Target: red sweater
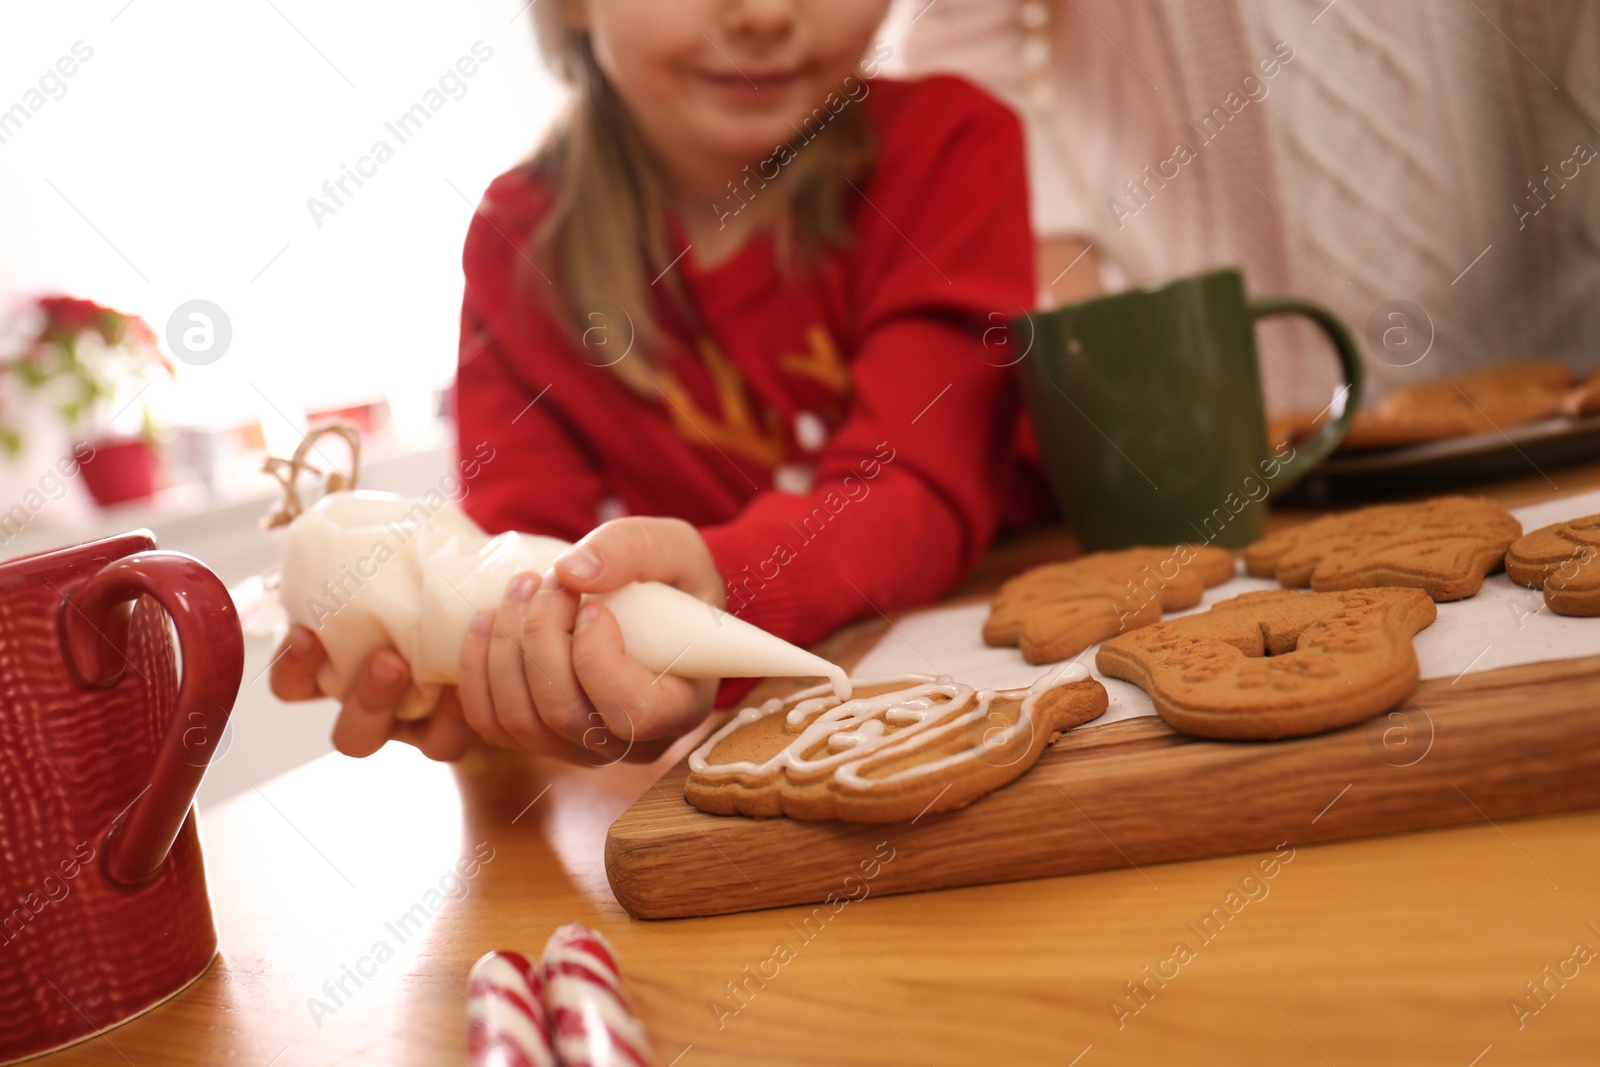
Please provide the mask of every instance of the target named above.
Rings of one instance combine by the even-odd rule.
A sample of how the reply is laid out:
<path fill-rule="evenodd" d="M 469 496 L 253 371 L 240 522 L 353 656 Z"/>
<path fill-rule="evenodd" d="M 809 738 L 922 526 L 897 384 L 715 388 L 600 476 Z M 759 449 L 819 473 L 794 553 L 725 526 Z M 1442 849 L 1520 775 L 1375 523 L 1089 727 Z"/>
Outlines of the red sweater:
<path fill-rule="evenodd" d="M 673 267 L 710 334 L 659 358 L 660 396 L 646 399 L 582 357 L 531 289 L 521 250 L 550 200 L 549 188 L 522 168 L 494 180 L 470 226 L 463 257 L 466 282 L 456 399 L 460 456 L 494 456 L 474 471 L 462 507 L 491 533 L 513 529 L 577 539 L 611 513 L 678 516 L 698 526 L 727 585 L 729 611 L 798 644 L 814 642 L 848 621 L 935 599 L 962 576 L 991 542 L 1004 502 L 1020 411 L 1003 345 L 1003 323 L 1033 305 L 1034 282 L 1021 131 L 1009 110 L 961 79 L 936 77 L 912 82 L 873 80 L 863 106 L 880 148 L 875 168 L 846 201 L 854 238 L 800 278 L 779 273 L 771 239 L 758 236 L 725 261 L 702 269 L 690 249 Z"/>

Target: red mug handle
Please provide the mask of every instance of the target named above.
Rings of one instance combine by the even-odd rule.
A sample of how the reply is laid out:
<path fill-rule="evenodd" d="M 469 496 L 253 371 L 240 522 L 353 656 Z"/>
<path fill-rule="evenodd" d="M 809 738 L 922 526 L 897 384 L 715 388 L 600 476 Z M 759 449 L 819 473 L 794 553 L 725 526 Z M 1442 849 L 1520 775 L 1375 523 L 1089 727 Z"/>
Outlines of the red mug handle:
<path fill-rule="evenodd" d="M 117 882 L 132 885 L 145 881 L 160 868 L 183 824 L 232 709 L 242 678 L 244 655 L 242 635 L 235 607 L 223 583 L 199 560 L 180 552 L 151 550 L 111 561 L 63 599 L 61 620 L 68 662 L 82 684 L 104 688 L 117 683 L 129 661 L 122 648 L 127 632 L 127 616 L 115 609 L 143 594 L 151 596 L 171 615 L 183 664 L 173 716 L 159 744 L 149 783 L 110 832 L 105 851 L 108 874 Z"/>

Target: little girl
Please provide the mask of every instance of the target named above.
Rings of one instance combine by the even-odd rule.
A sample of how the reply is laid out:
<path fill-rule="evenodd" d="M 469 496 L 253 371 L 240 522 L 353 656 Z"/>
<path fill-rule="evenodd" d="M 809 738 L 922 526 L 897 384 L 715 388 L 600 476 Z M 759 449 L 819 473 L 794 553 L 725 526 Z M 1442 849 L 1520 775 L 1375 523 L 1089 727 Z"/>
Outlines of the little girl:
<path fill-rule="evenodd" d="M 392 650 L 371 657 L 333 733 L 340 751 L 363 756 L 395 737 L 449 760 L 479 740 L 548 753 L 652 753 L 702 720 L 719 694 L 714 683 L 654 674 L 627 656 L 609 610 L 578 598 L 635 580 L 663 580 L 790 641 L 809 644 L 849 621 L 928 601 L 950 588 L 988 546 L 1007 498 L 1018 413 L 1003 325 L 1032 305 L 1034 291 L 1021 132 L 1008 110 L 965 82 L 943 76 L 909 83 L 871 77 L 892 49 L 871 42 L 888 0 L 549 0 L 535 8 L 542 50 L 573 90 L 569 114 L 531 161 L 492 182 L 468 230 L 456 414 L 460 455 L 476 457 L 462 507 L 490 532 L 515 529 L 579 540 L 548 575 L 518 575 L 494 616 L 479 616 L 461 652 L 461 682 L 425 723 L 396 723 L 392 709 L 409 675 Z M 273 688 L 283 699 L 313 698 L 321 649 L 312 633 L 296 628 L 273 669 Z M 723 682 L 721 703 L 736 699 L 749 685 Z"/>

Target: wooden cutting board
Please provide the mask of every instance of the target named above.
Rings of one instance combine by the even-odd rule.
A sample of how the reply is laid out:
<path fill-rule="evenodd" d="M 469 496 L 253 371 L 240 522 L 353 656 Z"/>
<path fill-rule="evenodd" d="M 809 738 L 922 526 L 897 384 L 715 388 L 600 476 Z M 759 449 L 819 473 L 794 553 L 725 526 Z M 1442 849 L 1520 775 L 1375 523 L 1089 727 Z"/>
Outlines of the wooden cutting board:
<path fill-rule="evenodd" d="M 682 796 L 687 764 L 680 764 L 613 823 L 606 842 L 607 877 L 621 905 L 638 918 L 701 916 L 804 903 L 1028 879 L 1134 865 L 1158 883 L 1148 865 L 1220 854 L 1506 819 L 1600 804 L 1600 655 L 1424 682 L 1401 708 L 1364 724 L 1315 737 L 1267 743 L 1202 741 L 1177 734 L 1158 719 L 1145 717 L 1067 733 L 1019 780 L 964 809 L 903 824 L 874 826 L 710 816 L 690 807 Z"/>

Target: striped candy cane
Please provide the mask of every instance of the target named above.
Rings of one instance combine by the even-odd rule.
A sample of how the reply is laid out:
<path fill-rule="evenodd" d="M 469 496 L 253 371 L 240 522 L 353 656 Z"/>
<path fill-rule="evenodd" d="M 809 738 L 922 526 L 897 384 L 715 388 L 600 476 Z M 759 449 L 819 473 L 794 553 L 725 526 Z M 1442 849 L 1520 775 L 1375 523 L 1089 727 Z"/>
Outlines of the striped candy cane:
<path fill-rule="evenodd" d="M 540 967 L 518 952 L 494 951 L 483 955 L 473 966 L 469 978 L 468 1067 L 556 1067 L 557 1062 L 543 999 L 546 988 Z"/>
<path fill-rule="evenodd" d="M 572 923 L 558 928 L 546 944 L 543 959 L 546 1004 L 553 1024 L 554 1042 L 562 1067 L 656 1067 L 643 1026 L 627 1002 L 611 946 L 600 933 Z"/>

